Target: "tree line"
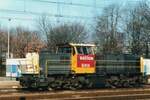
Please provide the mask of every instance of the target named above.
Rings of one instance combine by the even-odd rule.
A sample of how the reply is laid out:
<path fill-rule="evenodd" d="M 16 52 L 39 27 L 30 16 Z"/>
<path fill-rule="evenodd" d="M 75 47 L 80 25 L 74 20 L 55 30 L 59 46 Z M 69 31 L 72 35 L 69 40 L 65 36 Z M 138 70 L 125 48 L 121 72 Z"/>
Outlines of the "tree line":
<path fill-rule="evenodd" d="M 138 55 L 142 55 L 149 56 L 150 42 L 150 6 L 148 1 L 141 1 L 133 8 L 132 9 L 128 7 L 124 8 L 116 4 L 112 4 L 104 8 L 100 15 L 96 17 L 95 25 L 91 26 L 88 30 L 83 23 L 77 22 L 62 23 L 58 25 L 54 24 L 52 24 L 48 17 L 43 15 L 37 21 L 37 28 L 39 28 L 35 31 L 32 31 L 28 29 L 21 27 L 17 27 L 10 30 L 10 52 L 14 54 L 14 57 L 24 57 L 26 52 L 31 52 L 35 51 L 38 52 L 43 48 L 47 48 L 49 51 L 54 52 L 56 48 L 56 44 L 69 42 L 80 43 L 87 42 L 87 41 L 90 35 L 91 37 L 91 41 L 97 44 L 99 53 L 120 53 L 127 52 Z M 0 51 L 7 51 L 7 30 L 0 28 Z M 87 31 L 89 30 L 95 30 L 93 31 Z"/>
<path fill-rule="evenodd" d="M 97 43 L 99 44 L 100 48 L 99 48 L 101 52 L 106 53 L 116 53 L 129 52 L 133 54 L 147 56 L 149 56 L 150 42 L 150 6 L 148 1 L 140 1 L 135 7 L 131 9 L 127 7 L 128 8 L 121 8 L 121 6 L 112 4 L 105 8 L 100 16 L 98 16 L 96 27 L 96 33 Z"/>

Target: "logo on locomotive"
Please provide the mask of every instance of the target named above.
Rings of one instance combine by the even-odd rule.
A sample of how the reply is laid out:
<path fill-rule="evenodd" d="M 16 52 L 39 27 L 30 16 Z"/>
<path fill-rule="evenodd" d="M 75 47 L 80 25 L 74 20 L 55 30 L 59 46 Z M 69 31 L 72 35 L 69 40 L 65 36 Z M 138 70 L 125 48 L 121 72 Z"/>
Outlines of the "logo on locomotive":
<path fill-rule="evenodd" d="M 77 66 L 82 68 L 86 68 L 95 67 L 95 61 L 94 60 L 95 56 L 93 55 L 78 55 L 77 58 Z"/>

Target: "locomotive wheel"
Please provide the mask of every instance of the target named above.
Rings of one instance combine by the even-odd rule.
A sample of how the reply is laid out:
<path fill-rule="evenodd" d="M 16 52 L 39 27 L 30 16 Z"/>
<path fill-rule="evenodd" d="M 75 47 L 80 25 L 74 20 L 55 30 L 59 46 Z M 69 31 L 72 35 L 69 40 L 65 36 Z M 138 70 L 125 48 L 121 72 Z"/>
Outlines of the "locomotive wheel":
<path fill-rule="evenodd" d="M 69 75 L 71 76 L 62 76 L 64 77 L 58 76 L 54 78 L 54 76 L 51 80 L 51 78 L 48 79 L 49 83 L 49 89 L 55 89 L 53 90 L 57 89 L 55 90 L 60 89 L 66 89 L 75 90 L 85 88 L 85 89 L 88 88 L 92 88 L 93 87 L 93 83 L 92 80 L 90 81 L 89 77 L 81 76 L 72 75 L 74 76 Z"/>
<path fill-rule="evenodd" d="M 105 80 L 105 87 L 107 88 L 111 88 L 111 84 L 110 84 L 109 80 Z"/>
<path fill-rule="evenodd" d="M 126 81 L 123 85 L 123 87 L 127 88 L 130 87 L 129 82 Z"/>
<path fill-rule="evenodd" d="M 69 89 L 74 90 L 81 89 L 82 88 L 82 84 L 77 77 L 72 78 L 70 80 L 70 84 Z"/>
<path fill-rule="evenodd" d="M 63 88 L 62 87 L 63 82 L 61 78 L 52 78 L 52 81 L 49 82 L 49 89 L 56 90 Z"/>
<path fill-rule="evenodd" d="M 72 90 L 77 90 L 76 86 L 73 84 L 71 85 L 70 85 L 69 89 Z"/>
<path fill-rule="evenodd" d="M 60 80 L 56 80 L 52 85 L 53 88 L 57 90 L 62 88 L 62 81 Z"/>
<path fill-rule="evenodd" d="M 84 85 L 85 83 L 85 88 L 92 88 L 93 84 L 92 81 L 91 83 L 89 79 L 85 79 Z"/>
<path fill-rule="evenodd" d="M 56 78 L 52 81 L 49 83 L 49 88 L 52 89 L 56 90 L 61 89 L 68 89 L 72 90 L 81 89 L 82 87 L 82 85 L 78 78 L 79 77 L 58 77 Z"/>

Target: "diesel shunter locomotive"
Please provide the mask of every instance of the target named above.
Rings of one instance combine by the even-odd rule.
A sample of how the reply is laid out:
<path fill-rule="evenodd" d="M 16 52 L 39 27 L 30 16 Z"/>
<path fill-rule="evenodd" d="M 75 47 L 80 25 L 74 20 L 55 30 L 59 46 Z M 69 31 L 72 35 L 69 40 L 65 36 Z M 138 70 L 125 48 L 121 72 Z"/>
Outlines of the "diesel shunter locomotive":
<path fill-rule="evenodd" d="M 83 44 L 68 43 L 64 44 L 61 44 L 57 45 L 57 49 L 55 53 L 52 53 L 48 51 L 44 50 L 39 53 L 39 59 L 38 57 L 34 58 L 39 62 L 33 65 L 35 71 L 31 73 L 22 73 L 22 75 L 19 79 L 22 87 L 31 88 L 40 88 L 45 89 L 49 88 L 56 89 L 73 89 L 71 90 L 83 88 L 104 87 L 110 87 L 114 88 L 119 87 L 131 87 L 140 86 L 144 83 L 145 79 L 142 72 L 141 61 L 139 56 L 135 56 L 128 54 L 96 54 L 95 51 L 95 45 L 93 44 Z"/>

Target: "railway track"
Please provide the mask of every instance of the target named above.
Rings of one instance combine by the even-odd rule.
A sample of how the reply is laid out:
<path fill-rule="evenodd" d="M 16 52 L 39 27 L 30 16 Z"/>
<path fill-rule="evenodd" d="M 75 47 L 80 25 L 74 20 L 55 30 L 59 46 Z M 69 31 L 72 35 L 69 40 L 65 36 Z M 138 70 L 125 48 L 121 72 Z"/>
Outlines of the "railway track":
<path fill-rule="evenodd" d="M 98 99 L 105 100 L 131 100 L 150 99 L 150 88 L 146 89 L 147 88 L 139 88 L 137 89 L 100 89 L 96 90 L 96 89 L 87 90 L 69 91 L 68 90 L 62 91 L 31 91 L 33 92 L 27 91 L 21 91 L 0 93 L 0 100 L 88 100 L 100 100 Z"/>

